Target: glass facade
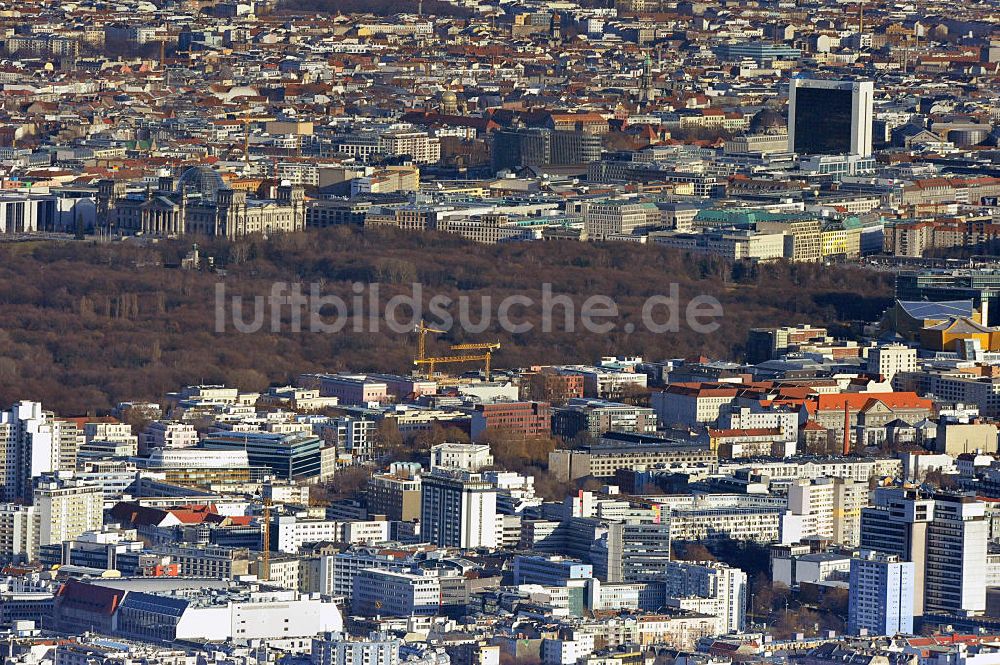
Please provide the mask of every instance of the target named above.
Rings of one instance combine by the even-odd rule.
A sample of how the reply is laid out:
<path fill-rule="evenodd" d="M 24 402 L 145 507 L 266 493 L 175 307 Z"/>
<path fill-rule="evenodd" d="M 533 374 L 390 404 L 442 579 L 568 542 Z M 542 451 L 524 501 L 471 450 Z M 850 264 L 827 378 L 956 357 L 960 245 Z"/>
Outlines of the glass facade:
<path fill-rule="evenodd" d="M 801 154 L 845 154 L 851 152 L 852 121 L 852 101 L 853 95 L 851 90 L 842 90 L 801 87 L 796 90 L 794 141 L 795 151 Z"/>

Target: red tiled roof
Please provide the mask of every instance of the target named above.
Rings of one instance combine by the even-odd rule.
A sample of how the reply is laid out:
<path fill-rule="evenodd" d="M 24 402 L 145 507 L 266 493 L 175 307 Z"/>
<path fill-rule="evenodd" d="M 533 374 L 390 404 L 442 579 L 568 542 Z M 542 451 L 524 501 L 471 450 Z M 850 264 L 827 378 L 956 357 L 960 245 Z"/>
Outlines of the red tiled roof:
<path fill-rule="evenodd" d="M 818 411 L 838 410 L 843 411 L 845 407 L 853 411 L 861 410 L 869 406 L 873 400 L 880 402 L 891 408 L 919 408 L 928 409 L 932 408 L 932 400 L 921 398 L 912 392 L 884 392 L 882 393 L 853 393 L 823 394 L 817 395 L 815 400 Z"/>

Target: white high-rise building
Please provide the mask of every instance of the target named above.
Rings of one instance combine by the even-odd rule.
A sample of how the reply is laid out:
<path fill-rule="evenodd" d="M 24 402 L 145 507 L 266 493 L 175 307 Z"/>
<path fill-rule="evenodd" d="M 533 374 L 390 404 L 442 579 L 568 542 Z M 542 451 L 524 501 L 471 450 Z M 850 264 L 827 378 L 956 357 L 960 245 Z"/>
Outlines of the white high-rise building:
<path fill-rule="evenodd" d="M 788 509 L 794 515 L 800 515 L 804 517 L 803 526 L 803 535 L 809 535 L 832 539 L 833 535 L 834 507 L 834 484 L 832 478 L 819 478 L 814 480 L 804 479 L 795 480 L 788 488 Z"/>
<path fill-rule="evenodd" d="M 860 521 L 861 509 L 868 504 L 869 491 L 867 483 L 843 478 L 796 479 L 790 486 L 788 493 L 788 506 L 790 514 L 802 517 L 802 536 L 820 536 L 848 546 L 856 546 L 860 536 Z"/>
<path fill-rule="evenodd" d="M 8 410 L 0 412 L 0 456 L 3 460 L 2 490 L 4 500 L 27 502 L 31 499 L 33 480 L 44 474 L 59 471 L 62 448 L 59 427 L 54 424 L 52 414 L 44 411 L 39 402 L 21 401 Z"/>
<path fill-rule="evenodd" d="M 711 613 L 723 620 L 727 631 L 732 632 L 742 632 L 745 628 L 745 622 L 747 599 L 747 577 L 745 571 L 716 562 L 699 562 L 673 561 L 665 564 L 663 578 L 666 599 L 696 597 L 715 600 Z"/>
<path fill-rule="evenodd" d="M 40 482 L 34 493 L 34 506 L 38 511 L 40 523 L 39 538 L 39 545 L 54 544 L 77 539 L 81 534 L 90 531 L 100 531 L 103 526 L 103 488 L 99 485 L 81 485 L 71 480 L 53 479 Z"/>
<path fill-rule="evenodd" d="M 851 80 L 809 79 L 796 77 L 791 80 L 789 91 L 789 111 L 788 120 L 789 150 L 800 155 L 855 155 L 868 158 L 872 153 L 872 135 L 874 83 L 870 81 Z"/>
<path fill-rule="evenodd" d="M 935 501 L 913 488 L 877 488 L 872 496 L 873 506 L 862 509 L 860 547 L 898 556 L 901 560 L 914 563 L 914 613 L 917 617 L 923 614 L 926 559 L 929 524 L 934 519 Z"/>
<path fill-rule="evenodd" d="M 941 494 L 935 496 L 933 520 L 929 524 L 927 532 L 924 602 L 924 613 L 982 613 L 986 606 L 986 567 L 988 534 L 989 528 L 985 516 L 985 504 L 972 496 Z"/>
<path fill-rule="evenodd" d="M 40 532 L 39 511 L 33 506 L 18 504 L 9 503 L 0 505 L 0 558 L 6 561 L 23 562 L 33 561 L 37 558 Z"/>
<path fill-rule="evenodd" d="M 987 560 L 988 524 L 985 515 L 985 504 L 972 496 L 942 493 L 930 498 L 911 488 L 878 488 L 874 494 L 874 507 L 862 509 L 861 547 L 895 555 L 914 564 L 914 614 L 975 614 L 985 611 L 985 586 Z"/>
<path fill-rule="evenodd" d="M 833 541 L 847 547 L 857 547 L 860 541 L 861 511 L 869 504 L 870 490 L 867 482 L 846 478 L 836 478 L 834 482 L 834 524 Z"/>
<path fill-rule="evenodd" d="M 455 547 L 465 549 L 483 547 L 492 548 L 497 546 L 497 512 L 496 507 L 497 491 L 495 486 L 476 473 L 438 469 L 422 476 L 421 495 L 421 521 L 422 537 L 429 542 L 444 547 Z"/>
<path fill-rule="evenodd" d="M 914 609 L 914 563 L 902 561 L 895 555 L 879 553 L 869 550 L 862 550 L 859 555 L 851 560 L 850 577 L 848 630 L 853 634 L 883 635 L 912 634 Z"/>

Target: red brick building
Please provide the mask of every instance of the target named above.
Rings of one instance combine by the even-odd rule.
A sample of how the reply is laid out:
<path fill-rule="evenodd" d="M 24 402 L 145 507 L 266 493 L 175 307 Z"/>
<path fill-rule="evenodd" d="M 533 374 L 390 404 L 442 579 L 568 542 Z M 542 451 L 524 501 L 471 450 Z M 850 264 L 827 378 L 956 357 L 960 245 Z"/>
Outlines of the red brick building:
<path fill-rule="evenodd" d="M 505 432 L 519 434 L 525 437 L 546 436 L 551 433 L 551 408 L 548 402 L 523 401 L 519 402 L 501 402 L 477 405 L 472 413 L 471 434 L 473 441 L 478 440 L 487 429 L 500 430 Z"/>

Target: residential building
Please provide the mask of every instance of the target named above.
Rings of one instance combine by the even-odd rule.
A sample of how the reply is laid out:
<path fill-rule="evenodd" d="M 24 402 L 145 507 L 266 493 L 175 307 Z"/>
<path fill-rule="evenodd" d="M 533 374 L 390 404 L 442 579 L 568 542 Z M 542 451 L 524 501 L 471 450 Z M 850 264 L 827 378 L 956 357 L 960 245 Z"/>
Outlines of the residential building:
<path fill-rule="evenodd" d="M 920 617 L 924 612 L 924 606 L 927 545 L 929 525 L 934 518 L 935 499 L 921 495 L 917 489 L 889 488 L 877 488 L 872 495 L 872 506 L 861 510 L 861 548 L 896 556 L 901 560 L 913 563 L 914 595 L 913 614 Z"/>
<path fill-rule="evenodd" d="M 13 562 L 25 562 L 35 561 L 38 557 L 41 533 L 39 510 L 36 506 L 8 503 L 0 504 L 0 558 Z"/>
<path fill-rule="evenodd" d="M 39 546 L 74 540 L 84 533 L 91 531 L 100 531 L 103 525 L 103 509 L 104 501 L 102 487 L 94 485 L 90 486 L 80 484 L 75 481 L 58 478 L 40 480 L 33 494 L 33 505 L 38 510 L 39 528 Z"/>
<path fill-rule="evenodd" d="M 677 598 L 681 599 L 693 596 L 713 600 L 711 614 L 723 620 L 726 630 L 732 632 L 742 632 L 746 625 L 745 620 L 748 590 L 746 572 L 717 562 L 685 562 L 677 561 L 666 564 L 664 578 L 665 594 L 668 599 Z"/>
<path fill-rule="evenodd" d="M 403 641 L 383 634 L 373 633 L 366 639 L 350 638 L 342 633 L 328 633 L 312 640 L 311 665 L 397 665 L 400 661 L 400 647 Z"/>
<path fill-rule="evenodd" d="M 913 633 L 914 571 L 914 563 L 902 561 L 895 555 L 879 553 L 869 550 L 862 550 L 859 555 L 851 560 L 849 590 L 848 631 L 853 634 L 882 635 L 908 635 Z"/>
<path fill-rule="evenodd" d="M 33 480 L 45 474 L 60 471 L 63 448 L 60 444 L 59 427 L 55 425 L 52 414 L 42 410 L 42 405 L 36 402 L 22 401 L 0 414 L 0 452 L 5 460 L 3 480 L 3 496 L 5 500 L 27 502 L 31 499 Z"/>

